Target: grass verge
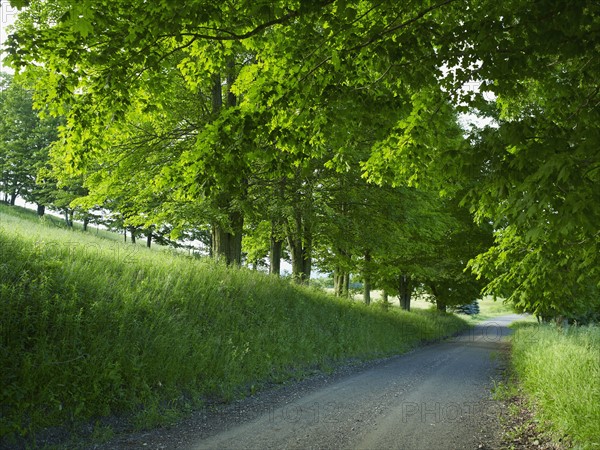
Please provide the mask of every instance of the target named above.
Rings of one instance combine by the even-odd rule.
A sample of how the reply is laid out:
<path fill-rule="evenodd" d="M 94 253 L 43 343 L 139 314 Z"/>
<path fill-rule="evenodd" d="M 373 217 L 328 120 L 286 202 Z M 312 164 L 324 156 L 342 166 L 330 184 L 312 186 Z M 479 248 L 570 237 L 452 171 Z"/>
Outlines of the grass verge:
<path fill-rule="evenodd" d="M 512 339 L 512 369 L 522 391 L 532 404 L 536 422 L 540 431 L 550 433 L 556 441 L 570 441 L 575 448 L 586 449 L 600 449 L 600 326 L 573 327 L 563 330 L 554 326 L 520 323 L 515 326 L 516 330 Z"/>
<path fill-rule="evenodd" d="M 0 210 L 0 393 L 0 443 L 33 438 L 39 430 L 58 425 L 77 425 L 114 414 L 128 414 L 142 428 L 177 419 L 178 415 L 208 399 L 232 399 L 260 389 L 262 383 L 283 382 L 310 369 L 327 367 L 349 358 L 369 359 L 405 352 L 424 340 L 433 340 L 456 333 L 469 325 L 455 316 L 428 311 L 406 312 L 394 309 L 390 311 L 337 299 L 316 290 L 292 285 L 287 281 L 247 270 L 228 268 L 206 261 L 101 239 L 85 233 L 57 228 L 46 221 L 35 220 L 2 206 Z"/>

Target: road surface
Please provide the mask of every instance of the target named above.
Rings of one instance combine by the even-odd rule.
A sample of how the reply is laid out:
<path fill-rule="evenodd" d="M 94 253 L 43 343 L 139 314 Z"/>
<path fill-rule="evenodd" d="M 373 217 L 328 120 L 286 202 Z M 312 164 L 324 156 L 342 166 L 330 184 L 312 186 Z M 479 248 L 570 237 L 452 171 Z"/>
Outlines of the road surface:
<path fill-rule="evenodd" d="M 179 447 L 189 449 L 417 449 L 462 449 L 495 448 L 498 432 L 497 404 L 490 399 L 490 388 L 499 364 L 498 353 L 510 331 L 506 325 L 523 316 L 511 315 L 490 320 L 459 336 L 414 350 L 410 353 L 389 359 L 366 370 L 346 376 L 299 395 L 280 398 L 275 401 L 241 408 L 228 424 L 207 435 L 198 428 L 199 438 L 189 435 L 182 438 Z"/>

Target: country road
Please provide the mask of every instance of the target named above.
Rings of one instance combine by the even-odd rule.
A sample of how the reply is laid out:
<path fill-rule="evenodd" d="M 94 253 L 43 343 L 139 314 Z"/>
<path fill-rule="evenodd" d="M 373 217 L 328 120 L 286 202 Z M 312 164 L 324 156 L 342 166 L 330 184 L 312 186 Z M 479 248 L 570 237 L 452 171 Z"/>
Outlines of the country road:
<path fill-rule="evenodd" d="M 210 412 L 157 435 L 153 433 L 138 436 L 112 448 L 142 448 L 217 449 L 477 449 L 496 448 L 498 436 L 498 406 L 490 397 L 493 376 L 498 375 L 498 353 L 510 331 L 506 325 L 523 316 L 509 315 L 490 320 L 461 335 L 373 364 L 368 368 L 335 377 L 328 377 L 273 394 L 265 393 L 229 406 L 216 414 Z"/>
<path fill-rule="evenodd" d="M 390 360 L 384 364 L 334 383 L 286 404 L 272 407 L 261 416 L 250 422 L 227 430 L 193 443 L 190 448 L 196 449 L 239 448 L 266 449 L 299 448 L 414 449 L 475 449 L 487 445 L 493 430 L 485 430 L 486 425 L 494 422 L 495 409 L 489 393 L 495 362 L 493 356 L 499 350 L 502 341 L 509 331 L 507 325 L 519 316 L 505 316 L 483 323 L 467 333 L 447 341 L 421 348 L 411 353 Z"/>

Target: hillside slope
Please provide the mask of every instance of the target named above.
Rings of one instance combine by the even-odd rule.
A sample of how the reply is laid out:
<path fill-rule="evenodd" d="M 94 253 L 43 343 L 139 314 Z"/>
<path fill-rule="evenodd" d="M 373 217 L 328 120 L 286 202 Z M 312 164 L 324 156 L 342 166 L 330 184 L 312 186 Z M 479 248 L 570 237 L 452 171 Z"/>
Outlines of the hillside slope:
<path fill-rule="evenodd" d="M 205 260 L 125 245 L 84 233 L 59 228 L 40 219 L 14 214 L 13 209 L 2 206 L 0 210 L 0 363 L 3 369 L 0 373 L 0 439 L 11 440 L 15 435 L 30 436 L 45 427 L 61 424 L 75 424 L 111 414 L 127 414 L 140 426 L 150 426 L 171 415 L 199 406 L 207 398 L 229 399 L 255 392 L 264 382 L 282 382 L 312 369 L 325 368 L 350 357 L 365 359 L 404 352 L 423 340 L 430 340 L 455 333 L 468 325 L 458 317 L 428 311 L 406 313 L 395 309 L 389 311 L 331 297 L 317 290 L 292 285 L 288 281 L 243 269 L 231 269 Z"/>

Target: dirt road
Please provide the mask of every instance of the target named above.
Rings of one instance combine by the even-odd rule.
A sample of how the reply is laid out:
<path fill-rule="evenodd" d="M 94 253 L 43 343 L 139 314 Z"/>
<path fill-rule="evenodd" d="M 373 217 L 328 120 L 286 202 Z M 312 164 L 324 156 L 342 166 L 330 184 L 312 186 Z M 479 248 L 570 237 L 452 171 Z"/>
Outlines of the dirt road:
<path fill-rule="evenodd" d="M 259 402 L 258 410 L 250 405 L 241 406 L 231 415 L 240 418 L 213 433 L 195 439 L 190 435 L 181 440 L 182 448 L 195 449 L 292 449 L 329 448 L 376 449 L 461 449 L 494 448 L 497 444 L 497 431 L 496 403 L 490 400 L 491 377 L 495 374 L 498 364 L 497 353 L 509 332 L 507 325 L 521 316 L 511 315 L 485 322 L 463 335 L 435 344 L 420 348 L 408 354 L 389 359 L 368 369 L 327 383 L 311 391 L 276 399 L 271 402 Z"/>
<path fill-rule="evenodd" d="M 498 378 L 501 361 L 497 358 L 510 332 L 506 325 L 524 316 L 510 315 L 490 320 L 459 336 L 419 348 L 407 354 L 360 365 L 350 364 L 337 369 L 330 375 L 319 373 L 302 381 L 263 391 L 255 396 L 226 405 L 213 405 L 196 412 L 172 427 L 123 435 L 101 445 L 92 446 L 95 450 L 148 449 L 173 449 L 184 450 L 217 449 L 399 449 L 416 450 L 495 449 L 500 447 L 499 405 L 490 398 L 493 377 Z"/>

